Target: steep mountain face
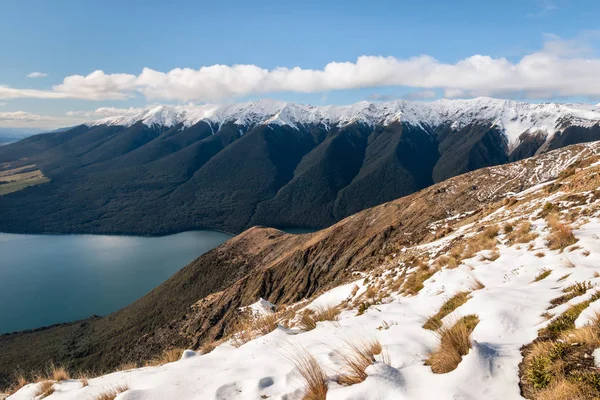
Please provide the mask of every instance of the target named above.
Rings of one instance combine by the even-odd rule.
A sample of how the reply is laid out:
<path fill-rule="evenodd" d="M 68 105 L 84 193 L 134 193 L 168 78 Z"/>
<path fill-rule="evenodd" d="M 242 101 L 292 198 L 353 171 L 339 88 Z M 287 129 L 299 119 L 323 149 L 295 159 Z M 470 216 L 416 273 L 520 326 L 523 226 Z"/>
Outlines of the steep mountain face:
<path fill-rule="evenodd" d="M 125 362 L 147 360 L 171 346 L 195 348 L 204 343 L 223 338 L 232 327 L 239 307 L 250 305 L 261 297 L 279 306 L 294 303 L 356 278 L 356 272 L 370 271 L 392 257 L 400 255 L 409 263 L 411 253 L 401 249 L 429 243 L 459 228 L 447 229 L 450 225 L 483 219 L 504 206 L 505 197 L 560 177 L 551 187 L 562 187 L 564 177 L 574 173 L 577 178 L 568 180 L 569 185 L 592 196 L 598 186 L 600 142 L 572 146 L 511 164 L 487 168 L 449 179 L 413 194 L 355 214 L 324 230 L 304 235 L 290 235 L 272 228 L 252 228 L 192 262 L 160 286 L 129 306 L 108 316 L 43 329 L 0 336 L 0 383 L 8 381 L 16 365 L 28 371 L 38 369 L 49 360 L 80 370 L 110 370 Z M 571 204 L 567 193 L 558 200 Z M 584 165 L 586 170 L 576 170 L 577 165 Z"/>
<path fill-rule="evenodd" d="M 35 164 L 51 182 L 0 196 L 0 230 L 19 232 L 90 232 L 158 234 L 189 229 L 208 228 L 237 232 L 254 225 L 322 228 L 358 211 L 414 192 L 435 183 L 472 170 L 518 160 L 568 145 L 600 139 L 600 107 L 591 105 L 551 104 L 532 104 L 484 98 L 469 100 L 443 100 L 427 103 L 401 101 L 375 104 L 364 102 L 348 106 L 309 106 L 265 100 L 242 104 L 189 107 L 158 107 L 133 116 L 107 118 L 64 131 L 34 136 L 0 148 L 0 170 Z"/>

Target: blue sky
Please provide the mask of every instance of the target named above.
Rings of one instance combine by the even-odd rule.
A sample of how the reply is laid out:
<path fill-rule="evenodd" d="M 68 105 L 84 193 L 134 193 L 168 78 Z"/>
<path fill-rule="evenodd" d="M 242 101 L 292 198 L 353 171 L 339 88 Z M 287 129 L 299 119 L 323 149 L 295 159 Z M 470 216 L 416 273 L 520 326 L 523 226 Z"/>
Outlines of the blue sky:
<path fill-rule="evenodd" d="M 600 90 L 588 81 L 598 75 L 600 62 L 596 50 L 600 37 L 598 19 L 600 5 L 598 1 L 530 0 L 494 2 L 472 1 L 305 1 L 301 2 L 269 1 L 146 1 L 3 0 L 0 9 L 3 22 L 0 26 L 0 126 L 23 125 L 54 127 L 94 117 L 97 108 L 138 108 L 157 103 L 170 104 L 241 101 L 265 97 L 316 104 L 345 104 L 358 101 L 409 98 L 428 100 L 441 97 L 468 97 L 484 95 L 539 101 L 551 100 L 598 102 Z M 226 66 L 247 65 L 253 68 L 199 71 L 218 64 Z M 324 71 L 326 64 L 351 62 L 341 70 Z M 190 68 L 185 76 L 169 72 L 179 68 Z M 36 71 L 46 76 L 31 78 L 26 75 Z M 283 73 L 271 73 L 277 67 L 288 68 Z M 358 62 L 360 56 L 380 57 Z M 144 67 L 157 73 L 142 74 Z M 299 66 L 303 75 L 290 70 Z M 471 58 L 478 55 L 489 57 L 483 60 Z M 542 67 L 540 74 L 530 68 Z M 555 82 L 565 80 L 563 87 Z M 580 62 L 575 68 L 571 60 Z"/>

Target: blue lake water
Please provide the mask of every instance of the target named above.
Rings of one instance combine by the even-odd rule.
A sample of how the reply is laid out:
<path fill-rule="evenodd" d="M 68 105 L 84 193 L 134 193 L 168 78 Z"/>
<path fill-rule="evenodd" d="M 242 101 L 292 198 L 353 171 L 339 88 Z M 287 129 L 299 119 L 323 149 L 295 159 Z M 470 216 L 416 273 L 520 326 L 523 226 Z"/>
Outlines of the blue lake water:
<path fill-rule="evenodd" d="M 86 318 L 94 314 L 105 315 L 117 310 L 144 295 L 197 257 L 222 243 L 232 236 L 215 231 L 192 231 L 161 237 L 115 236 L 99 235 L 28 235 L 0 233 L 0 333 L 35 328 L 52 324 Z"/>

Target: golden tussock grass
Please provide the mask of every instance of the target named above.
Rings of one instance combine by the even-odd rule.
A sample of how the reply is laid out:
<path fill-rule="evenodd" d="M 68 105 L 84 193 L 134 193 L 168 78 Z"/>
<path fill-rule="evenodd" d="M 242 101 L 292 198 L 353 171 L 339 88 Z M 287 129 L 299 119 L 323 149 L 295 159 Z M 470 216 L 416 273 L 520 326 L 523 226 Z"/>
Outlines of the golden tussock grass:
<path fill-rule="evenodd" d="M 534 278 L 533 282 L 538 282 L 544 279 L 550 275 L 552 271 L 549 269 L 543 268 L 538 275 Z"/>
<path fill-rule="evenodd" d="M 407 276 L 402 287 L 402 293 L 409 295 L 415 295 L 424 287 L 423 283 L 438 271 L 436 269 L 425 266 L 421 266 L 415 271 Z"/>
<path fill-rule="evenodd" d="M 561 336 L 561 340 L 565 343 L 570 344 L 575 344 L 579 345 L 584 344 L 593 347 L 597 348 L 600 343 L 600 339 L 598 329 L 595 325 L 587 325 L 586 326 L 568 331 L 564 332 Z"/>
<path fill-rule="evenodd" d="M 316 359 L 309 353 L 305 349 L 296 350 L 289 358 L 302 379 L 304 384 L 304 388 L 302 400 L 326 400 L 328 388 L 327 381 L 327 376 Z"/>
<path fill-rule="evenodd" d="M 589 281 L 584 281 L 582 282 L 577 282 L 563 289 L 564 295 L 555 298 L 550 301 L 552 308 L 565 303 L 570 300 L 574 298 L 582 295 L 586 293 L 590 289 L 595 286 Z"/>
<path fill-rule="evenodd" d="M 94 400 L 113 400 L 120 394 L 128 390 L 129 388 L 126 384 L 122 384 L 120 385 L 112 386 L 105 389 L 99 394 L 92 399 Z"/>
<path fill-rule="evenodd" d="M 280 316 L 278 312 L 257 317 L 249 316 L 243 316 L 235 323 L 232 344 L 235 347 L 239 347 L 248 342 L 258 337 L 263 336 L 277 329 Z"/>
<path fill-rule="evenodd" d="M 341 357 L 344 364 L 337 380 L 339 384 L 348 386 L 362 382 L 367 378 L 366 369 L 371 365 L 377 361 L 375 355 L 381 355 L 381 361 L 387 364 L 391 363 L 390 362 L 388 353 L 383 351 L 381 344 L 378 339 L 363 339 L 353 342 L 346 342 L 347 348 L 341 353 Z"/>
<path fill-rule="evenodd" d="M 13 394 L 29 383 L 28 379 L 26 377 L 23 372 L 17 372 L 14 377 L 14 382 L 10 388 L 9 388 L 8 392 Z"/>
<path fill-rule="evenodd" d="M 466 303 L 469 298 L 469 292 L 459 292 L 451 298 L 446 301 L 441 307 L 439 311 L 428 319 L 422 327 L 429 330 L 436 330 L 442 327 L 442 319 L 457 309 L 457 308 Z"/>
<path fill-rule="evenodd" d="M 212 341 L 204 343 L 200 346 L 199 350 L 201 354 L 207 354 L 211 352 L 217 347 L 217 343 L 213 341 Z"/>
<path fill-rule="evenodd" d="M 150 360 L 147 364 L 147 366 L 158 366 L 174 362 L 179 361 L 183 353 L 183 349 L 179 348 L 166 349 L 161 355 L 160 355 Z"/>
<path fill-rule="evenodd" d="M 43 398 L 47 397 L 54 393 L 55 389 L 54 388 L 54 384 L 55 382 L 48 380 L 44 380 L 40 382 L 39 382 L 34 393 L 34 396 L 39 396 Z"/>
<path fill-rule="evenodd" d="M 126 362 L 117 367 L 117 371 L 125 371 L 133 369 L 139 368 L 139 364 L 136 362 Z"/>
<path fill-rule="evenodd" d="M 48 370 L 48 378 L 57 382 L 58 382 L 70 379 L 70 376 L 67 370 L 67 369 L 62 366 L 58 366 L 52 363 L 49 367 Z"/>
<path fill-rule="evenodd" d="M 594 398 L 589 389 L 581 386 L 574 382 L 569 381 L 565 379 L 561 379 L 552 383 L 552 384 L 535 394 L 535 400 L 576 400 L 581 399 L 581 400 Z"/>
<path fill-rule="evenodd" d="M 299 324 L 300 328 L 305 331 L 309 331 L 315 329 L 318 322 L 327 321 L 337 321 L 340 313 L 339 307 L 335 306 L 318 306 L 311 310 L 306 310 L 302 313 L 300 317 Z"/>
<path fill-rule="evenodd" d="M 600 299 L 600 292 L 595 292 L 589 299 L 574 305 L 573 305 L 560 315 L 554 319 L 544 328 L 539 331 L 539 336 L 546 338 L 553 339 L 553 340 L 559 337 L 562 333 L 571 329 L 575 328 L 574 322 L 578 318 L 582 311 L 588 307 L 590 303 L 599 299 Z"/>
<path fill-rule="evenodd" d="M 595 399 L 600 397 L 600 374 L 595 367 L 590 355 L 600 344 L 600 316 L 597 312 L 588 325 L 576 329 L 574 326 L 551 339 L 541 338 L 525 348 L 523 361 L 520 367 L 523 392 L 526 398 L 538 400 L 555 400 Z"/>
<path fill-rule="evenodd" d="M 483 250 L 495 250 L 497 242 L 496 238 L 499 232 L 499 227 L 495 225 L 486 227 L 481 233 L 468 239 L 465 251 L 463 254 L 464 259 L 472 258 L 477 253 Z M 499 253 L 496 254 L 492 253 L 491 258 L 491 262 L 499 257 Z"/>
<path fill-rule="evenodd" d="M 473 278 L 474 283 L 471 286 L 471 290 L 473 291 L 480 290 L 485 288 L 485 286 L 479 279 L 475 278 Z"/>
<path fill-rule="evenodd" d="M 549 214 L 546 219 L 551 231 L 547 238 L 547 243 L 548 247 L 552 250 L 563 250 L 567 247 L 575 244 L 577 240 L 574 235 L 571 228 L 567 225 L 560 222 L 558 215 L 554 214 Z"/>
<path fill-rule="evenodd" d="M 452 325 L 448 324 L 443 325 L 437 332 L 440 339 L 440 343 L 437 349 L 432 352 L 426 360 L 425 364 L 431 366 L 432 372 L 438 374 L 450 372 L 456 368 L 462 360 L 462 356 L 467 355 L 471 346 L 471 340 L 470 335 L 479 322 L 479 318 L 475 315 L 469 315 L 462 318 Z"/>
<path fill-rule="evenodd" d="M 519 243 L 521 244 L 528 243 L 535 239 L 538 235 L 531 231 L 532 224 L 528 221 L 523 221 L 514 229 L 507 235 L 510 244 L 515 244 Z"/>

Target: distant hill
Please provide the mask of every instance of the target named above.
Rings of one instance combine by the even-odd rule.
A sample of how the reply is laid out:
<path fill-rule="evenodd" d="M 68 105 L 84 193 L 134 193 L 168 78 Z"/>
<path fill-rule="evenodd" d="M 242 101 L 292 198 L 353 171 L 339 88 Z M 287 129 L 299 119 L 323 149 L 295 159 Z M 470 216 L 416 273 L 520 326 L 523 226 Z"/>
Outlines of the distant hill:
<path fill-rule="evenodd" d="M 528 157 L 568 145 L 600 139 L 600 107 L 582 104 L 533 104 L 485 98 L 470 100 L 441 100 L 428 103 L 403 101 L 384 103 L 363 102 L 348 106 L 310 106 L 266 100 L 221 106 L 207 105 L 194 108 L 158 107 L 133 116 L 112 117 L 59 132 L 37 135 L 0 148 L 0 163 L 4 170 L 19 172 L 19 167 L 38 168 L 50 182 L 34 186 L 0 197 L 0 231 L 160 234 L 202 228 L 239 232 L 251 226 L 323 228 L 361 210 L 404 196 L 459 174 Z"/>
<path fill-rule="evenodd" d="M 44 131 L 40 129 L 20 128 L 0 128 L 0 145 L 3 145 L 21 140 L 29 136 L 42 132 Z"/>

